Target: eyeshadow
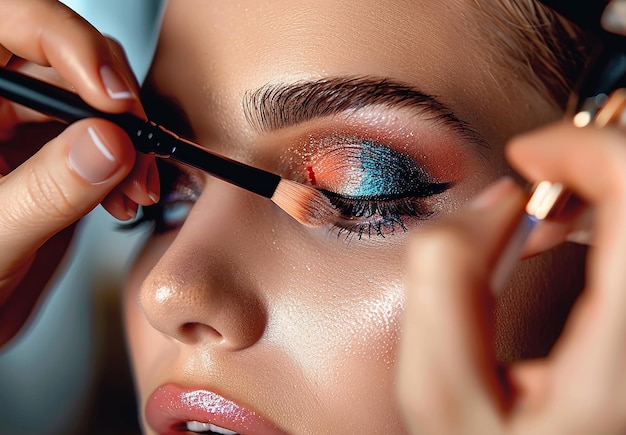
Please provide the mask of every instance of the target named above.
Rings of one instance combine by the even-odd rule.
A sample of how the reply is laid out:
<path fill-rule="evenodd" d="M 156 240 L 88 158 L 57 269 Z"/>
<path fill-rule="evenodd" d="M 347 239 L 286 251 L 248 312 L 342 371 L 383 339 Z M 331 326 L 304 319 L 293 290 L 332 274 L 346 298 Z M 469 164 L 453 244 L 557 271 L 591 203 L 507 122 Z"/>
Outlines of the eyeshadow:
<path fill-rule="evenodd" d="M 421 166 L 410 157 L 372 139 L 329 137 L 321 140 L 316 146 L 317 150 L 311 154 L 306 170 L 306 175 L 311 183 L 325 190 L 353 198 L 384 198 L 389 199 L 410 196 L 418 191 L 422 197 L 424 185 L 433 185 L 430 177 Z"/>
<path fill-rule="evenodd" d="M 372 140 L 363 140 L 361 144 L 361 148 L 358 157 L 361 163 L 360 171 L 361 175 L 360 183 L 354 189 L 350 196 L 359 197 L 373 197 L 406 195 L 416 183 L 422 184 L 427 182 L 427 178 L 421 168 L 408 156 L 397 152 Z"/>

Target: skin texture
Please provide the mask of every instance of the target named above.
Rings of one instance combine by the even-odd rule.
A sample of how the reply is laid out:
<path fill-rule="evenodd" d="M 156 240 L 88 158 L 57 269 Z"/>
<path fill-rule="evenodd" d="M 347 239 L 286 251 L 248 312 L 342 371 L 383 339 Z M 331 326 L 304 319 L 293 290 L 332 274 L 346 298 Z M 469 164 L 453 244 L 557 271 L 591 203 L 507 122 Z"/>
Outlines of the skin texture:
<path fill-rule="evenodd" d="M 209 177 L 199 175 L 204 190 L 181 228 L 150 237 L 131 270 L 125 296 L 126 327 L 142 410 L 150 393 L 166 382 L 214 391 L 253 410 L 292 434 L 349 433 L 406 433 L 394 393 L 396 352 L 405 301 L 405 260 L 409 235 L 439 221 L 494 179 L 511 172 L 503 158 L 503 145 L 511 136 L 560 117 L 556 107 L 523 82 L 508 87 L 507 73 L 489 61 L 493 58 L 472 2 L 393 1 L 389 2 L 271 1 L 209 2 L 198 0 L 172 0 L 166 12 L 159 48 L 149 80 L 151 89 L 177 101 L 188 118 L 195 141 L 214 151 L 300 181 L 310 181 L 305 167 L 326 136 L 356 134 L 392 144 L 418 160 L 441 181 L 454 184 L 450 189 L 426 203 L 433 211 L 428 220 L 407 222 L 408 233 L 367 238 L 339 236 L 332 226 L 310 229 L 301 226 L 269 201 Z M 272 132 L 256 130 L 246 119 L 244 108 L 245 93 L 269 85 L 331 77 L 385 77 L 435 96 L 482 137 L 481 144 L 471 143 L 450 129 L 409 110 L 374 106 L 351 113 L 318 118 Z M 584 250 L 567 245 L 522 263 L 494 309 L 496 354 L 500 362 L 545 354 L 560 331 L 564 312 L 581 287 Z M 437 315 L 445 318 L 445 306 Z"/>

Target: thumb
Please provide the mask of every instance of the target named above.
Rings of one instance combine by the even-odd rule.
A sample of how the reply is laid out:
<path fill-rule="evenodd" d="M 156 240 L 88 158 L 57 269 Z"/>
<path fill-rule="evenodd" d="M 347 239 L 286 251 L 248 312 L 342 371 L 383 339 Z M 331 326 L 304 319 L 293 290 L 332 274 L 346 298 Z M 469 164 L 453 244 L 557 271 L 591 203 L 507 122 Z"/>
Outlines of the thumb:
<path fill-rule="evenodd" d="M 135 152 L 130 140 L 120 128 L 104 120 L 94 119 L 77 122 L 69 127 L 18 168 L 0 180 L 0 239 L 3 247 L 0 259 L 0 277 L 10 275 L 12 266 L 18 265 L 29 257 L 44 243 L 57 232 L 78 220 L 94 208 L 132 169 L 135 158 Z"/>

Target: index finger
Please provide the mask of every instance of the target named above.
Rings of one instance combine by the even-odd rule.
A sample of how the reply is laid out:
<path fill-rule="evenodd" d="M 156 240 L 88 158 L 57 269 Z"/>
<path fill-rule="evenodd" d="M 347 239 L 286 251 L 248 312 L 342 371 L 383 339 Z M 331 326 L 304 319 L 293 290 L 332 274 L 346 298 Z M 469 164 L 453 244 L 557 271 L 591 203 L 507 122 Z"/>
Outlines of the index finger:
<path fill-rule="evenodd" d="M 117 112 L 127 111 L 134 96 L 132 90 L 132 78 L 123 76 L 127 73 L 121 71 L 105 37 L 85 20 L 69 8 L 58 1 L 46 0 L 1 0 L 2 17 L 0 23 L 0 42 L 6 50 L 18 56 L 45 66 L 52 66 L 65 81 L 71 84 L 86 102 L 104 111 Z"/>

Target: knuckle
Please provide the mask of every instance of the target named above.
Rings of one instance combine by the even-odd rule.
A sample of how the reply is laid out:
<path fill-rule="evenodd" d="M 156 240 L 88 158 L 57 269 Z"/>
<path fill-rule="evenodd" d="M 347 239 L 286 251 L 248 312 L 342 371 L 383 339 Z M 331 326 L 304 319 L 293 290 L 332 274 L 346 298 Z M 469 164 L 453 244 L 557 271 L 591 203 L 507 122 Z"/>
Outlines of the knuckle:
<path fill-rule="evenodd" d="M 74 217 L 80 212 L 71 200 L 71 196 L 67 189 L 48 171 L 36 170 L 30 170 L 26 187 L 26 191 L 25 200 L 31 213 L 35 215 L 45 216 L 49 219 L 54 220 L 65 220 Z"/>
<path fill-rule="evenodd" d="M 42 17 L 46 17 L 46 25 L 40 33 L 40 43 L 44 45 L 55 44 L 59 43 L 57 28 L 70 29 L 80 32 L 81 39 L 91 45 L 104 41 L 104 37 L 96 28 L 91 25 L 81 16 L 62 2 L 55 1 L 53 2 L 46 2 L 41 6 L 42 8 L 38 15 Z"/>
<path fill-rule="evenodd" d="M 607 147 L 607 155 L 603 167 L 603 171 L 610 180 L 610 185 L 615 193 L 623 197 L 626 196 L 626 144 L 623 137 L 621 135 L 616 137 L 609 143 L 609 147 Z"/>

